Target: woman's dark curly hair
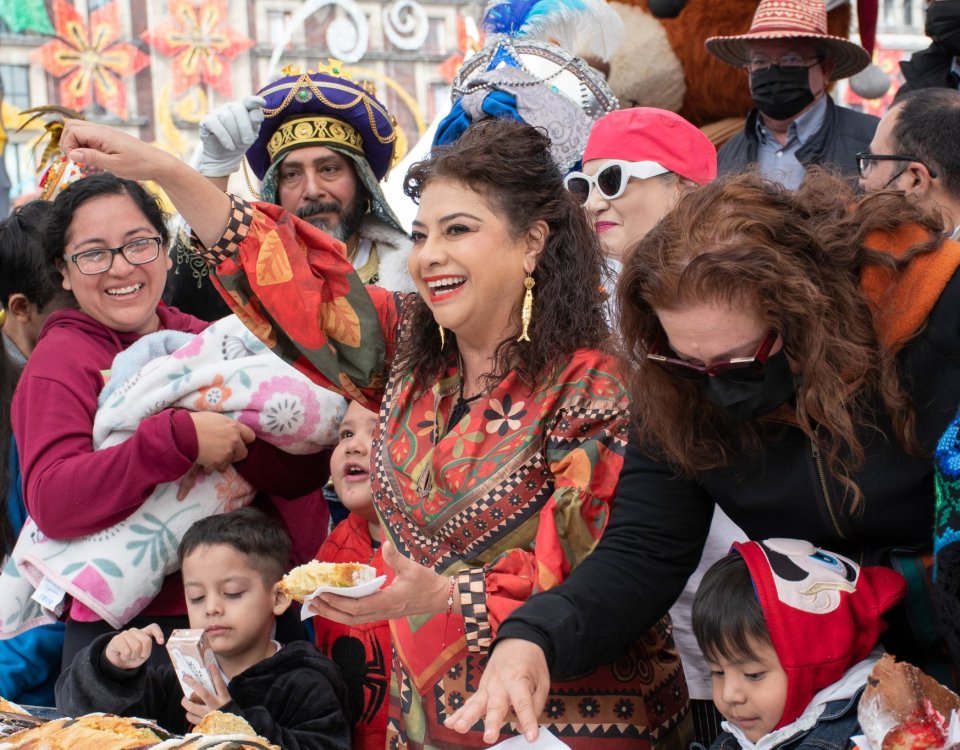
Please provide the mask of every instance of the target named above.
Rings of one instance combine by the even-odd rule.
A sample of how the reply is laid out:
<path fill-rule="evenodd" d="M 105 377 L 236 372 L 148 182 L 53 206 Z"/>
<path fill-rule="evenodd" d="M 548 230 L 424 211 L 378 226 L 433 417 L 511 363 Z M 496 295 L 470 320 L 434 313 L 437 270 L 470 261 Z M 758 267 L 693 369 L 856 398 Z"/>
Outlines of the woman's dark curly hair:
<path fill-rule="evenodd" d="M 896 438 L 911 454 L 921 454 L 914 433 L 914 411 L 896 373 L 895 352 L 879 343 L 872 304 L 861 287 L 861 272 L 870 264 L 895 272 L 917 253 L 933 250 L 941 242 L 942 222 L 899 194 L 881 193 L 857 202 L 849 183 L 825 172 L 812 169 L 800 189 L 793 193 L 752 173 L 719 180 L 682 197 L 676 208 L 628 253 L 618 289 L 624 363 L 640 439 L 687 475 L 731 464 L 740 456 L 758 455 L 762 444 L 759 420 L 736 421 L 705 399 L 696 383 L 676 378 L 646 358 L 649 343 L 662 332 L 656 310 L 675 310 L 705 302 L 723 302 L 754 310 L 765 324 L 781 333 L 785 352 L 799 378 L 796 421 L 824 457 L 828 470 L 846 488 L 849 512 L 857 511 L 862 493 L 852 477 L 865 458 L 858 427 L 876 425 L 877 408 L 889 414 Z M 870 232 L 893 232 L 911 222 L 924 228 L 932 239 L 913 248 L 898 261 L 865 247 Z"/>
<path fill-rule="evenodd" d="M 550 139 L 533 127 L 513 121 L 490 118 L 474 123 L 455 144 L 436 148 L 429 158 L 412 166 L 406 175 L 405 192 L 418 203 L 425 187 L 434 179 L 452 179 L 481 195 L 495 213 L 504 218 L 512 236 L 522 238 L 536 221 L 544 221 L 550 230 L 533 274 L 535 300 L 528 342 L 518 343 L 523 287 L 517 288 L 514 299 L 517 332 L 497 345 L 492 372 L 485 374 L 491 387 L 513 369 L 531 391 L 565 363 L 576 349 L 601 347 L 609 334 L 603 312 L 602 257 L 599 241 L 585 213 L 564 188 L 561 174 L 549 151 Z M 426 302 L 418 295 L 412 295 L 404 314 L 412 323 L 412 333 L 401 342 L 396 365 L 404 372 L 412 372 L 418 387 L 425 388 L 440 379 L 457 350 L 456 336 L 448 331 L 446 347 L 441 351 L 438 326 Z"/>
<path fill-rule="evenodd" d="M 150 194 L 137 182 L 120 178 L 108 172 L 100 172 L 81 179 L 65 188 L 55 199 L 45 225 L 46 261 L 59 287 L 62 279 L 59 269 L 62 265 L 64 252 L 69 241 L 69 233 L 76 211 L 89 200 L 110 195 L 127 195 L 138 207 L 160 237 L 164 248 L 168 245 L 169 237 L 165 214 L 158 199 Z M 104 222 L 109 222 L 110 217 L 104 216 Z"/>

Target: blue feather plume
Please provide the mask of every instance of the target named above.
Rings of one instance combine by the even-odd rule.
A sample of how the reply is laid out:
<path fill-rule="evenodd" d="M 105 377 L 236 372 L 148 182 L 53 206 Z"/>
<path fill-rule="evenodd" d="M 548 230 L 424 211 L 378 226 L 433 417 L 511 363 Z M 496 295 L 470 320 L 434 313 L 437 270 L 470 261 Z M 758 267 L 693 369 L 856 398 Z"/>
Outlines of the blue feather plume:
<path fill-rule="evenodd" d="M 623 24 L 618 14 L 603 0 L 491 0 L 485 9 L 481 24 L 489 35 L 504 34 L 521 39 L 532 39 L 555 44 L 578 56 L 585 56 L 608 60 L 619 46 L 623 35 Z"/>
<path fill-rule="evenodd" d="M 485 9 L 481 25 L 488 34 L 508 34 L 516 36 L 526 36 L 547 17 L 558 13 L 565 14 L 582 11 L 585 5 L 579 0 L 492 0 Z"/>

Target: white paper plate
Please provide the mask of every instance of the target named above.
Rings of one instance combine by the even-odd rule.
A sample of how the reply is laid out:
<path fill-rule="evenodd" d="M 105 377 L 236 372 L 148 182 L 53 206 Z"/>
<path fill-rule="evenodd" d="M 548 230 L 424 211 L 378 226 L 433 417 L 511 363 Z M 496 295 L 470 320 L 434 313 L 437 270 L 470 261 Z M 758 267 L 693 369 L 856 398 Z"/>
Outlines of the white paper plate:
<path fill-rule="evenodd" d="M 321 586 L 316 589 L 310 596 L 305 597 L 301 611 L 301 619 L 305 620 L 314 615 L 309 610 L 309 604 L 318 595 L 324 593 L 330 593 L 351 598 L 361 598 L 377 592 L 382 586 L 387 579 L 387 575 L 382 575 L 374 579 L 359 585 L 351 587 L 343 587 Z"/>

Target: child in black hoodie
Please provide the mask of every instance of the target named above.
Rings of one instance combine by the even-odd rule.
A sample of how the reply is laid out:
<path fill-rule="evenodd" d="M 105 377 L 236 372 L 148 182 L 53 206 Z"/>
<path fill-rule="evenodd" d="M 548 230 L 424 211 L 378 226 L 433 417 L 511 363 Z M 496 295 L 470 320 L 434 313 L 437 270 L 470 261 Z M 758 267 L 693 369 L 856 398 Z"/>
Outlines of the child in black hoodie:
<path fill-rule="evenodd" d="M 145 664 L 153 648 L 165 640 L 157 624 L 102 636 L 81 652 L 56 683 L 57 708 L 71 716 L 97 711 L 152 719 L 171 732 L 184 733 L 213 709 L 243 716 L 260 735 L 287 750 L 350 750 L 350 723 L 344 714 L 345 690 L 336 667 L 309 642 L 294 642 L 282 647 L 271 638 L 275 620 L 291 603 L 277 587 L 289 560 L 290 538 L 279 523 L 251 507 L 199 520 L 185 534 L 179 548 L 190 627 L 204 629 L 206 641 L 216 655 L 219 668 L 210 670 L 215 689 L 212 693 L 188 677 L 195 693 L 186 699 L 172 665 L 146 668 Z"/>

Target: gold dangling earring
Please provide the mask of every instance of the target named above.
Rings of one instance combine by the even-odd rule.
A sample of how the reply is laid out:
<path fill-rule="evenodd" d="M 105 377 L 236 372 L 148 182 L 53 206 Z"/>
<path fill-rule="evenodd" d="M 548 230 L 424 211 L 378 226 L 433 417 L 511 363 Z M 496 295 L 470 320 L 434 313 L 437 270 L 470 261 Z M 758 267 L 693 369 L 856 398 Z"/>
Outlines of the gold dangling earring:
<path fill-rule="evenodd" d="M 0 306 L 0 326 L 1 328 L 4 324 L 6 319 L 6 311 L 4 307 Z"/>
<path fill-rule="evenodd" d="M 440 337 L 441 345 L 440 349 L 443 350 L 445 346 L 445 331 L 443 327 L 438 325 Z"/>
<path fill-rule="evenodd" d="M 533 294 L 532 290 L 535 285 L 535 281 L 529 273 L 524 280 L 525 292 L 522 307 L 521 317 L 522 321 L 522 332 L 520 336 L 517 340 L 518 342 L 525 341 L 529 342 L 530 340 L 528 333 L 530 323 L 532 318 L 533 302 Z"/>

